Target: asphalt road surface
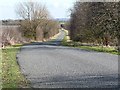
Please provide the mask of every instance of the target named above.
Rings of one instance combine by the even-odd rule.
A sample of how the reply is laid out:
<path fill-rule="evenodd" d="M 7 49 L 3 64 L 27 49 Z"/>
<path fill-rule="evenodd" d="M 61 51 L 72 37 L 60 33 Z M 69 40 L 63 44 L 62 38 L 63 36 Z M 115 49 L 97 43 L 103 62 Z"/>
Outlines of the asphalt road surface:
<path fill-rule="evenodd" d="M 61 46 L 60 47 L 60 42 L 63 38 L 65 33 L 63 32 L 65 31 L 61 31 L 61 33 L 56 40 L 57 41 L 53 41 L 42 43 L 35 43 L 28 45 L 23 46 L 21 49 L 21 50 L 17 56 L 18 58 L 18 62 L 20 66 L 22 72 L 25 76 L 31 83 L 31 86 L 34 88 L 113 88 L 118 86 L 118 57 L 119 56 L 106 53 L 96 52 L 92 51 L 88 51 L 79 49 Z"/>

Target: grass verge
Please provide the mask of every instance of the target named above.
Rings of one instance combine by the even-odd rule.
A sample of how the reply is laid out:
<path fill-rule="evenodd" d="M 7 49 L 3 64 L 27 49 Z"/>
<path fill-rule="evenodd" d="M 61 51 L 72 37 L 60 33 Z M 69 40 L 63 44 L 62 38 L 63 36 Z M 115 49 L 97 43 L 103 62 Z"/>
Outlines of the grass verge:
<path fill-rule="evenodd" d="M 68 46 L 66 34 L 61 43 L 63 46 Z"/>
<path fill-rule="evenodd" d="M 18 52 L 21 46 L 22 45 L 16 45 L 7 47 L 6 48 L 2 50 L 2 63 L 1 61 L 2 65 L 2 88 L 21 88 L 28 87 L 29 83 L 28 85 L 28 82 L 22 74 L 21 75 L 20 69 L 18 63 L 17 65 L 16 55 Z"/>
<path fill-rule="evenodd" d="M 68 36 L 68 31 L 66 30 L 64 30 L 65 34 L 65 36 L 62 41 L 61 44 L 64 46 L 70 46 L 68 42 L 69 37 Z"/>
<path fill-rule="evenodd" d="M 101 52 L 112 53 L 110 54 L 120 55 L 120 52 L 114 48 L 113 47 L 109 47 L 97 46 L 91 46 L 83 45 L 79 45 L 79 42 L 66 42 L 68 41 L 67 37 L 67 33 L 64 38 L 65 39 L 63 39 L 61 44 L 64 46 L 66 46 L 78 48 L 85 50 L 94 51 Z"/>
<path fill-rule="evenodd" d="M 100 52 L 104 52 L 113 54 L 120 55 L 120 52 L 119 52 L 115 49 L 111 47 L 107 47 L 97 46 L 78 46 L 76 47 L 82 49 L 86 50 L 90 50 Z"/>

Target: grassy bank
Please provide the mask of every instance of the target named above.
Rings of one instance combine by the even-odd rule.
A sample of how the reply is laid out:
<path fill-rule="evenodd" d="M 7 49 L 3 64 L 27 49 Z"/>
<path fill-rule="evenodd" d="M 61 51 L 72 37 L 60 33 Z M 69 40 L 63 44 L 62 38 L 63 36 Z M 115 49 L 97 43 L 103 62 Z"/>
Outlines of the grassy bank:
<path fill-rule="evenodd" d="M 100 52 L 104 52 L 113 54 L 120 55 L 120 52 L 119 52 L 115 49 L 112 47 L 108 47 L 96 46 L 78 46 L 78 48 L 86 50 L 90 50 Z"/>
<path fill-rule="evenodd" d="M 17 63 L 16 59 L 16 55 L 18 52 L 21 46 L 22 45 L 13 45 L 15 46 L 6 47 L 6 48 L 2 50 L 2 88 L 19 88 L 28 87 L 28 82 L 27 81 L 21 73 L 20 70 L 19 65 Z"/>
<path fill-rule="evenodd" d="M 88 46 L 88 45 L 82 45 L 82 44 L 79 44 L 79 42 L 73 42 L 73 41 L 68 42 L 69 41 L 68 38 L 67 38 L 68 36 L 67 35 L 67 32 L 66 35 L 62 41 L 62 43 L 61 43 L 63 46 L 75 47 L 75 48 L 79 48 L 85 50 L 97 51 L 97 52 L 106 52 L 106 53 L 116 54 L 116 55 L 120 55 L 120 52 L 117 51 L 115 48 L 112 47 L 103 47 L 103 46 Z M 65 31 L 66 32 L 66 31 Z"/>
<path fill-rule="evenodd" d="M 64 46 L 70 46 L 68 42 L 70 38 L 69 39 L 68 32 L 67 30 L 64 30 L 65 34 L 65 36 L 62 41 L 61 44 Z"/>

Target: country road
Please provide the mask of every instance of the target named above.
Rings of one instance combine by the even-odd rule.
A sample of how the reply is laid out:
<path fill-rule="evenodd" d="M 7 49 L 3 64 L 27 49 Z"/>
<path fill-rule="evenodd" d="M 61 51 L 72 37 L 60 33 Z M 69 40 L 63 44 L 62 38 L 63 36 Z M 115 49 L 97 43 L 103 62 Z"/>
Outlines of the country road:
<path fill-rule="evenodd" d="M 65 33 L 63 32 L 65 31 L 61 31 L 61 33 L 55 41 L 52 41 L 44 43 L 35 43 L 23 46 L 17 56 L 18 58 L 18 62 L 20 66 L 22 72 L 25 76 L 31 83 L 31 86 L 34 88 L 112 88 L 117 87 L 118 83 L 118 57 L 119 56 L 106 53 L 90 51 L 83 50 L 75 48 L 60 46 L 60 42 L 63 38 Z"/>

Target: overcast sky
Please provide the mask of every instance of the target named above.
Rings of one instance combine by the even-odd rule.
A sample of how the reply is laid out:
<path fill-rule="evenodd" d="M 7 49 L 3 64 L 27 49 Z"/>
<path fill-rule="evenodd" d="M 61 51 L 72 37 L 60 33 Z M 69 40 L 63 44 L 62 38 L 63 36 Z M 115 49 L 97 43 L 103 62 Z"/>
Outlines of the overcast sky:
<path fill-rule="evenodd" d="M 70 13 L 69 10 L 69 9 L 73 7 L 73 5 L 76 0 L 0 0 L 0 20 L 7 19 L 15 19 L 20 18 L 16 15 L 15 10 L 15 8 L 17 4 L 17 3 L 27 1 L 36 1 L 42 3 L 40 4 L 45 4 L 47 7 L 49 11 L 53 18 L 68 18 Z"/>

